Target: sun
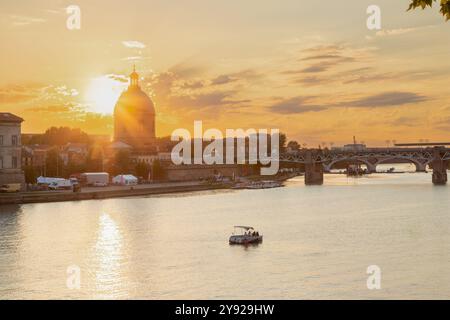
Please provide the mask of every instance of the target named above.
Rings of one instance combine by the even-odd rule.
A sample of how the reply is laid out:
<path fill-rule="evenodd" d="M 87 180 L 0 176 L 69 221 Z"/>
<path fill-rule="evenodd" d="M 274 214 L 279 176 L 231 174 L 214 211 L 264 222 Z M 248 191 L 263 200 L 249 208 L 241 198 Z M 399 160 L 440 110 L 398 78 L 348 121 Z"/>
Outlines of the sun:
<path fill-rule="evenodd" d="M 128 82 L 123 80 L 119 81 L 117 78 L 112 75 L 104 75 L 92 79 L 87 89 L 85 97 L 88 104 L 92 112 L 103 114 L 112 114 L 114 111 L 114 107 L 119 97 L 123 91 L 128 86 Z"/>

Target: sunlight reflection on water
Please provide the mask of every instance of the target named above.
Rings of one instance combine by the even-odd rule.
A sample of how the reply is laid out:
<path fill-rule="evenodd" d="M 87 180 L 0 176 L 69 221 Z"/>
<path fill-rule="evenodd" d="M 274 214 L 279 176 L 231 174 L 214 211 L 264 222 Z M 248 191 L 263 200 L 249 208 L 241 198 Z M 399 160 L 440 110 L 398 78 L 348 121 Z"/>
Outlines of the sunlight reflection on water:
<path fill-rule="evenodd" d="M 326 175 L 324 186 L 305 187 L 302 176 L 289 181 L 284 188 L 261 190 L 212 191 L 171 195 L 73 202 L 3 206 L 0 216 L 0 298 L 82 298 L 86 299 L 129 298 L 165 299 L 172 298 L 204 299 L 213 298 L 309 298 L 450 298 L 450 187 L 433 187 L 430 173 L 373 174 L 355 179 L 340 175 Z M 227 241 L 234 225 L 254 225 L 265 235 L 262 245 L 249 247 L 229 246 Z M 366 287 L 366 267 L 373 264 L 380 265 L 383 275 L 383 291 L 369 291 Z M 66 287 L 67 267 L 75 264 L 81 267 L 81 290 L 70 290 Z"/>

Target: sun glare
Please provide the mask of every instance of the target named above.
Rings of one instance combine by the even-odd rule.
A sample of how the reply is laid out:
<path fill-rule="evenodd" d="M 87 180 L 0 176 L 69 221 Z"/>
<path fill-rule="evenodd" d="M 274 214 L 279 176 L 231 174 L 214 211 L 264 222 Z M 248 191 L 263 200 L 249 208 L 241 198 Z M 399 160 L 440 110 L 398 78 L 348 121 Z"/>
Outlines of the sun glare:
<path fill-rule="evenodd" d="M 114 79 L 109 75 L 105 75 L 92 79 L 86 93 L 86 98 L 87 102 L 90 106 L 92 112 L 104 114 L 112 114 L 114 111 L 114 107 L 120 95 L 124 89 L 128 86 L 128 82 L 119 81 Z"/>

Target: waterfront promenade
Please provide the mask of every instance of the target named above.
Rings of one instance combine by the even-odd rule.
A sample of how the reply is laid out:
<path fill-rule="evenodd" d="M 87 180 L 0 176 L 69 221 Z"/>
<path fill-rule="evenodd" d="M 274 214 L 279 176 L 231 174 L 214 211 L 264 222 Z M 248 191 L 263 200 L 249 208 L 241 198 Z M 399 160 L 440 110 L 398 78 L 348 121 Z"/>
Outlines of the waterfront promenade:
<path fill-rule="evenodd" d="M 222 183 L 211 184 L 195 181 L 190 182 L 175 182 L 159 183 L 130 186 L 87 187 L 82 189 L 81 192 L 65 191 L 50 191 L 28 192 L 9 194 L 0 194 L 0 205 L 5 204 L 39 203 L 44 202 L 53 202 L 113 198 L 119 197 L 140 196 L 171 193 L 199 191 L 215 189 L 222 189 L 229 188 L 231 185 Z"/>

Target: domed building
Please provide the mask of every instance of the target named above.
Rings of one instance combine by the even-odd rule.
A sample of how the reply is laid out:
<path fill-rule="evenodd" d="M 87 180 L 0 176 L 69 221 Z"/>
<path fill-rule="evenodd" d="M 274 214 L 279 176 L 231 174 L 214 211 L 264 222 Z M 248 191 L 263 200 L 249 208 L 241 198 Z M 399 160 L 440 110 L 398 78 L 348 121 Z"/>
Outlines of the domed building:
<path fill-rule="evenodd" d="M 116 104 L 114 112 L 114 141 L 124 143 L 132 147 L 136 151 L 148 151 L 154 149 L 155 135 L 155 110 L 153 102 L 143 90 L 139 87 L 139 76 L 134 69 L 130 76 L 130 84 L 127 90 L 122 93 Z"/>

